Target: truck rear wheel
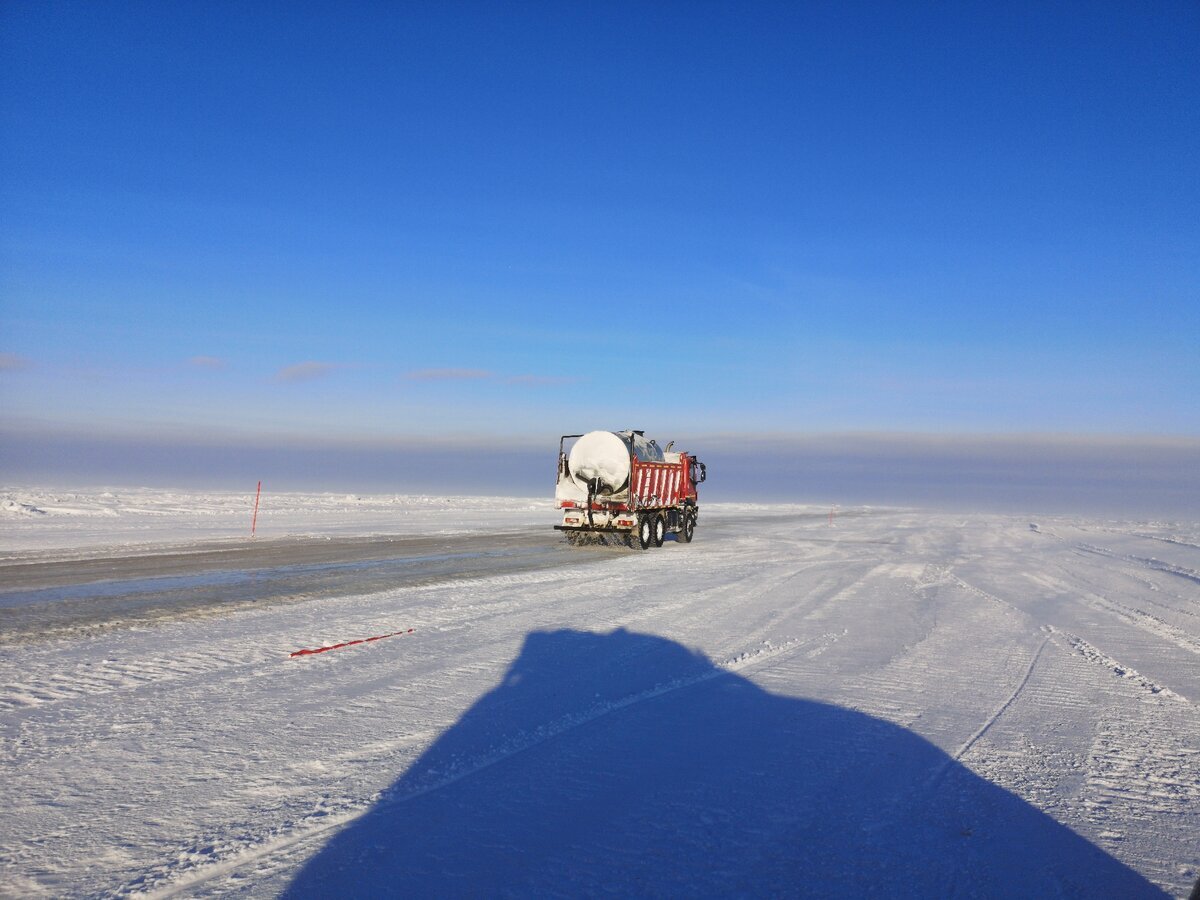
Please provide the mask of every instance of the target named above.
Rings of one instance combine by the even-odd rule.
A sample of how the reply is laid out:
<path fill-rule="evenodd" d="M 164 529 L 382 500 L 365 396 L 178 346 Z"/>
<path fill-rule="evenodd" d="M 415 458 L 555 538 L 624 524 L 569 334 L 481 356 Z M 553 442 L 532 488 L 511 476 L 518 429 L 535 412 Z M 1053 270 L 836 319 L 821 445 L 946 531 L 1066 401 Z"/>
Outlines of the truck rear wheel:
<path fill-rule="evenodd" d="M 662 547 L 665 539 L 666 527 L 665 519 L 662 515 L 658 515 L 653 518 L 653 538 L 655 547 Z"/>
<path fill-rule="evenodd" d="M 648 549 L 653 545 L 654 537 L 654 528 L 652 516 L 640 516 L 638 523 L 638 542 L 641 549 Z"/>

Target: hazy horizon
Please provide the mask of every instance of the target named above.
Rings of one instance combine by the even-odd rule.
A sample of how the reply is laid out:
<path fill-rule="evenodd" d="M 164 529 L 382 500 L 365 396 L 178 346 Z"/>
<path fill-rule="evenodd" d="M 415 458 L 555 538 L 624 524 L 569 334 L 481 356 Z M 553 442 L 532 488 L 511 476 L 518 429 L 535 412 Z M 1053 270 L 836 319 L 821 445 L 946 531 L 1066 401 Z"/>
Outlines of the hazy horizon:
<path fill-rule="evenodd" d="M 701 490 L 702 500 L 900 506 L 1003 512 L 1181 518 L 1200 521 L 1200 438 L 1034 435 L 845 434 L 656 436 L 661 440 L 677 439 L 677 447 L 696 453 L 709 466 L 710 479 Z M 521 440 L 305 440 L 161 438 L 0 431 L 7 486 L 40 485 L 63 489 L 93 487 L 145 487 L 250 491 L 260 478 L 268 491 L 472 494 L 551 498 L 558 436 L 550 433 Z"/>

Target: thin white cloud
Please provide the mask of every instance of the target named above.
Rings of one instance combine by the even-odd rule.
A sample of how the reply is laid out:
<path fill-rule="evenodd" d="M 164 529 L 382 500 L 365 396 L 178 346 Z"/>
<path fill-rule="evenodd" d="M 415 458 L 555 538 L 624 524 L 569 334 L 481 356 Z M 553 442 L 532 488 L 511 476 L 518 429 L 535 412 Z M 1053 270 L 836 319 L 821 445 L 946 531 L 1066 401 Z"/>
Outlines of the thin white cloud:
<path fill-rule="evenodd" d="M 6 372 L 19 371 L 30 367 L 30 362 L 27 358 L 17 354 L 12 353 L 0 352 L 0 372 Z"/>
<path fill-rule="evenodd" d="M 576 383 L 581 379 L 570 376 L 546 376 L 526 374 L 506 378 L 507 383 L 515 385 L 532 386 L 552 386 Z"/>
<path fill-rule="evenodd" d="M 332 363 L 316 361 L 307 361 L 300 363 L 283 367 L 275 374 L 274 381 L 285 383 L 294 383 L 308 381 L 324 377 L 331 373 L 337 366 Z"/>
<path fill-rule="evenodd" d="M 422 381 L 482 380 L 493 378 L 495 373 L 487 370 L 460 368 L 435 368 L 433 369 L 425 369 L 409 372 L 406 376 L 407 380 Z"/>
<path fill-rule="evenodd" d="M 226 362 L 225 358 L 205 355 L 198 355 L 192 357 L 188 360 L 188 364 L 194 367 L 213 370 L 225 368 Z"/>

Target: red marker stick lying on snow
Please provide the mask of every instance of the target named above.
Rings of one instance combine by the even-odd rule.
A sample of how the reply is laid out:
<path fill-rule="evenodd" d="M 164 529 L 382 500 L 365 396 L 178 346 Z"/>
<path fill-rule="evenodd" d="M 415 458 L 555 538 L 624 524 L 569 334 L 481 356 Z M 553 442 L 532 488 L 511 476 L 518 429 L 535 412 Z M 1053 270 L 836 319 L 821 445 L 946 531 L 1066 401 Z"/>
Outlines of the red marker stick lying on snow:
<path fill-rule="evenodd" d="M 395 636 L 400 636 L 413 633 L 414 629 L 410 628 L 402 631 L 344 642 L 333 645 L 316 648 L 298 650 L 290 653 L 288 657 L 294 657 L 318 654 L 333 650 L 376 641 Z"/>

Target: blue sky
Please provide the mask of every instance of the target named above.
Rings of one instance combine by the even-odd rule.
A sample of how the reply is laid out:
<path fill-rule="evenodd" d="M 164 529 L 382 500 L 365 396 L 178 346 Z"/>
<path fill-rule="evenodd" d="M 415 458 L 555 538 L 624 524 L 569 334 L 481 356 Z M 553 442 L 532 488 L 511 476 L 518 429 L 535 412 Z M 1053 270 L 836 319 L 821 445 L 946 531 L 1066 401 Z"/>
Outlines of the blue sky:
<path fill-rule="evenodd" d="M 1200 8 L 1194 3 L 431 4 L 62 3 L 13 1 L 0 6 L 0 254 L 0 396 L 10 427 L 151 436 L 251 435 L 258 439 L 495 437 L 634 426 L 659 434 L 870 432 L 1200 435 Z"/>

